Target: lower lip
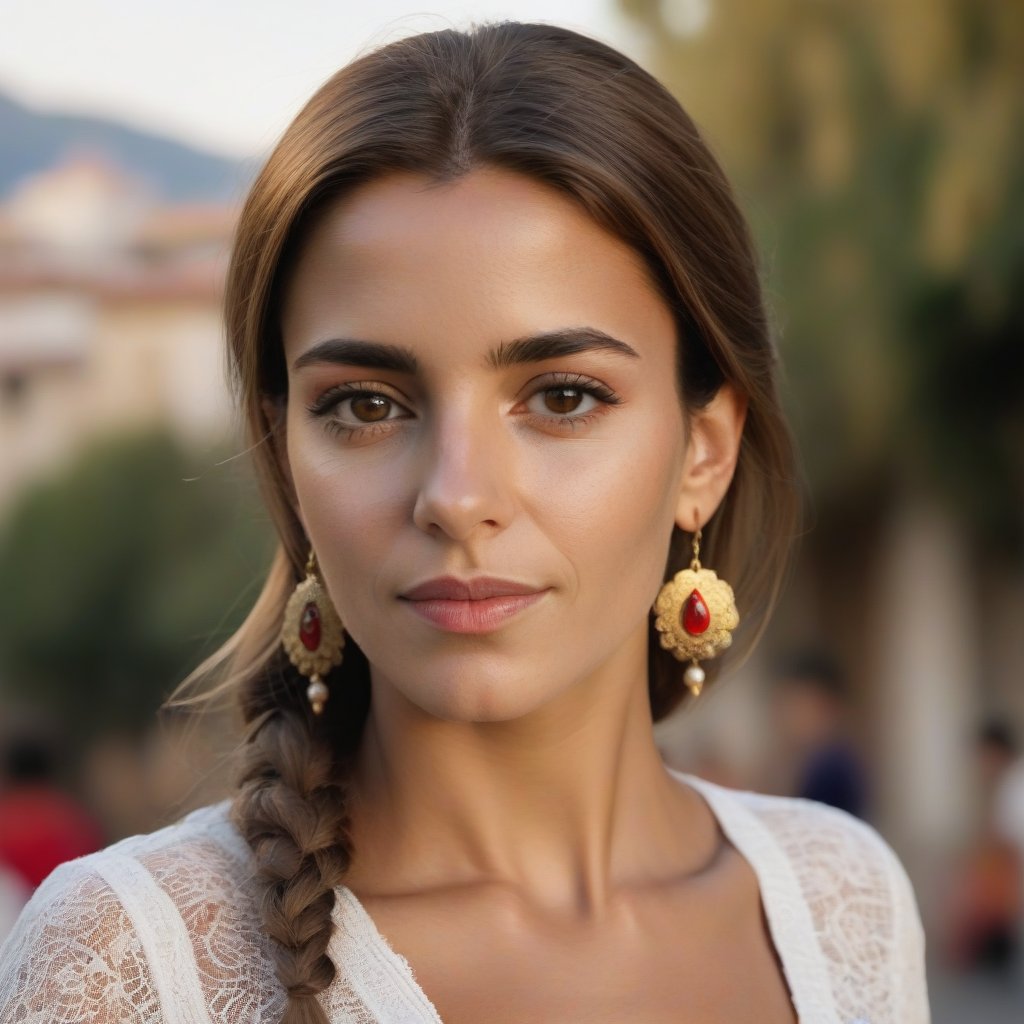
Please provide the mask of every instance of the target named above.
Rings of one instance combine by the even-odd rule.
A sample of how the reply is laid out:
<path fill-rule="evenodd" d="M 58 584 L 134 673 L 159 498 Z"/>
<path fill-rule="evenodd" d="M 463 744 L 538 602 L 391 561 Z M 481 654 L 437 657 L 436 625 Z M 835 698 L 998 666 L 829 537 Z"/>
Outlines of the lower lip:
<path fill-rule="evenodd" d="M 474 634 L 489 632 L 497 628 L 517 614 L 536 603 L 546 594 L 547 590 L 521 595 L 508 595 L 476 600 L 461 600 L 439 599 L 418 600 L 402 599 L 418 615 L 434 625 L 448 632 Z"/>

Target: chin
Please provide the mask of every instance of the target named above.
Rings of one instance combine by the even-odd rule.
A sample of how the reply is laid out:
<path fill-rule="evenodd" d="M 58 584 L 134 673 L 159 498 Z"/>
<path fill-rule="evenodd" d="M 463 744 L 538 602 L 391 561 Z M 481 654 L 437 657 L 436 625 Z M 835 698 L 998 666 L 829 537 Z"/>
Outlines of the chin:
<path fill-rule="evenodd" d="M 557 696 L 556 692 L 538 692 L 536 674 L 526 677 L 507 671 L 502 673 L 483 670 L 471 672 L 464 666 L 459 672 L 443 671 L 418 674 L 414 685 L 394 684 L 406 700 L 433 717 L 452 722 L 479 723 L 512 721 L 535 711 Z"/>

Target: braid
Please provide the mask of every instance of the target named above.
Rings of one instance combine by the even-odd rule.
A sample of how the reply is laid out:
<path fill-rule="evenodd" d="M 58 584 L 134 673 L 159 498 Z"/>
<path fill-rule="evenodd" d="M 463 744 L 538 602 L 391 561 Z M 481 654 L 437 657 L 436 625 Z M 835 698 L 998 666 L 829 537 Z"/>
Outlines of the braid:
<path fill-rule="evenodd" d="M 263 927 L 273 942 L 277 976 L 288 997 L 280 1024 L 329 1024 L 317 996 L 333 982 L 336 969 L 328 954 L 336 890 L 351 862 L 346 776 L 360 736 L 368 704 L 368 683 L 361 654 L 352 643 L 346 651 L 346 661 L 363 663 L 348 666 L 347 680 L 332 679 L 332 716 L 314 717 L 304 699 L 305 681 L 281 656 L 274 657 L 262 674 L 252 680 L 243 696 L 243 712 L 248 724 L 231 818 L 254 852 L 263 889 L 260 910 Z"/>

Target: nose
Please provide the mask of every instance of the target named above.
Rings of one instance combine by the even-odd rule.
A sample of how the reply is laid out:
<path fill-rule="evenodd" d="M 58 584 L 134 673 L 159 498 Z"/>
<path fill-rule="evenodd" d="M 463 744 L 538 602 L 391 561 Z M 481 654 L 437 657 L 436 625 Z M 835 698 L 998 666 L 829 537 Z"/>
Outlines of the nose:
<path fill-rule="evenodd" d="M 416 526 L 428 533 L 440 532 L 457 541 L 466 541 L 479 531 L 499 531 L 507 526 L 513 514 L 513 503 L 515 461 L 498 418 L 467 409 L 453 410 L 440 415 L 423 451 L 420 482 L 412 516 Z"/>

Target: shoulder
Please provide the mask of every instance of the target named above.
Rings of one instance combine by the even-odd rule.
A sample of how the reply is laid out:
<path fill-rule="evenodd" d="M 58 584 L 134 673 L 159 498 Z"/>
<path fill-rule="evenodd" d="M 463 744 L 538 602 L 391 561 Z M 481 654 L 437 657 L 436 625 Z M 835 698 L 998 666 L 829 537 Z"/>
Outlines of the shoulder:
<path fill-rule="evenodd" d="M 798 891 L 838 992 L 851 991 L 854 998 L 870 998 L 872 1005 L 902 1006 L 906 1014 L 898 1019 L 916 1022 L 928 1019 L 925 986 L 925 939 L 915 893 L 906 870 L 892 847 L 873 826 L 845 811 L 814 800 L 732 789 L 685 775 L 708 800 L 732 840 L 739 838 L 759 875 L 777 885 L 779 891 Z"/>
<path fill-rule="evenodd" d="M 742 830 L 756 851 L 759 844 L 779 850 L 804 887 L 838 889 L 850 886 L 888 890 L 909 887 L 909 880 L 902 864 L 892 847 L 872 825 L 846 811 L 812 799 L 769 794 L 730 788 L 690 775 L 682 775 L 707 798 L 724 826 Z"/>
<path fill-rule="evenodd" d="M 760 844 L 778 850 L 807 897 L 813 896 L 820 906 L 831 905 L 837 913 L 848 912 L 853 903 L 862 906 L 869 897 L 876 914 L 886 906 L 893 928 L 900 924 L 921 927 L 915 896 L 908 874 L 895 851 L 874 826 L 850 813 L 815 800 L 734 789 L 696 779 L 706 796 L 714 801 L 722 815 L 733 814 L 737 828 L 746 828 L 755 852 Z M 896 921 L 897 915 L 909 916 L 910 922 Z"/>
<path fill-rule="evenodd" d="M 208 904 L 244 893 L 253 871 L 250 851 L 229 820 L 229 800 L 193 811 L 176 822 L 149 833 L 131 836 L 100 850 L 62 864 L 39 886 L 22 915 L 27 920 L 37 915 L 51 915 L 71 897 L 80 899 L 85 895 L 107 898 L 132 917 L 140 917 L 144 912 L 157 921 L 186 913 L 197 901 Z M 233 902 L 242 907 L 245 902 L 236 898 Z"/>
<path fill-rule="evenodd" d="M 724 799 L 732 801 L 745 809 L 785 852 L 800 875 L 809 881 L 819 878 L 835 881 L 839 878 L 849 879 L 851 870 L 854 877 L 865 883 L 869 878 L 887 885 L 905 874 L 902 864 L 893 849 L 874 826 L 850 813 L 817 800 L 717 787 Z"/>
<path fill-rule="evenodd" d="M 199 809 L 175 823 L 151 833 L 131 837 L 56 868 L 33 894 L 0 952 L 0 1020 L 11 1008 L 33 1021 L 33 1014 L 60 1010 L 59 1019 L 160 1021 L 169 999 L 182 1008 L 178 1020 L 208 1019 L 203 1008 L 211 997 L 230 987 L 252 986 L 251 1011 L 243 1017 L 257 1020 L 275 996 L 269 969 L 260 969 L 265 957 L 252 889 L 253 867 L 249 849 L 230 823 L 228 801 Z"/>

